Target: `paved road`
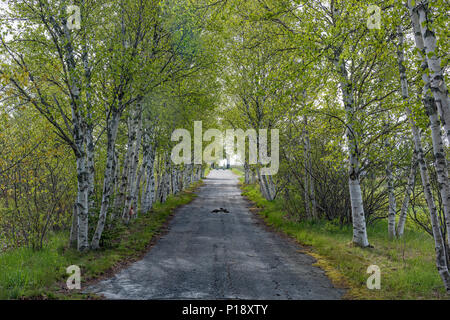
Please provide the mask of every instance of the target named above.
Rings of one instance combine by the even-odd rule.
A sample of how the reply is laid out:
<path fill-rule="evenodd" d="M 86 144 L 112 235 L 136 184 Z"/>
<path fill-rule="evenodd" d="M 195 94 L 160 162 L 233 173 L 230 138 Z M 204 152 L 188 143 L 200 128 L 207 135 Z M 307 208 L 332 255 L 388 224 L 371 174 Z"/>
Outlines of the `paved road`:
<path fill-rule="evenodd" d="M 198 191 L 198 197 L 191 203 L 179 209 L 169 225 L 170 231 L 161 238 L 145 257 L 117 274 L 113 278 L 101 281 L 86 290 L 103 296 L 109 299 L 338 299 L 344 294 L 343 290 L 334 288 L 322 270 L 312 266 L 314 258 L 299 252 L 299 247 L 293 242 L 265 229 L 249 211 L 249 204 L 240 194 L 237 177 L 229 171 L 213 170 Z M 217 208 L 226 208 L 230 213 L 210 213 Z"/>

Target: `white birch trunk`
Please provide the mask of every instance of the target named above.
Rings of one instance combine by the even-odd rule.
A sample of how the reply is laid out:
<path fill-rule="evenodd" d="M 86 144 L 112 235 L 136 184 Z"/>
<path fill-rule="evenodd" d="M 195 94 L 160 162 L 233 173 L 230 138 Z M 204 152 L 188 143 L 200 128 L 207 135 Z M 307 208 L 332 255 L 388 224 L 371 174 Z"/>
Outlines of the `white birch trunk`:
<path fill-rule="evenodd" d="M 160 176 L 158 186 L 158 190 L 159 194 L 158 196 L 159 200 L 161 203 L 165 203 L 167 198 L 169 186 L 169 182 L 167 160 L 167 154 L 164 154 L 162 158 L 161 157 L 160 170 Z"/>
<path fill-rule="evenodd" d="M 250 182 L 250 173 L 249 166 L 247 161 L 245 161 L 244 164 L 244 182 L 245 184 L 249 184 Z"/>
<path fill-rule="evenodd" d="M 184 184 L 186 190 L 188 188 L 190 183 L 189 179 L 190 175 L 190 166 L 192 165 L 188 164 L 190 165 L 186 165 L 184 173 Z"/>
<path fill-rule="evenodd" d="M 303 139 L 304 159 L 304 190 L 305 208 L 305 212 L 307 219 L 311 219 L 312 218 L 311 214 L 311 210 L 309 192 L 309 188 L 308 169 L 308 165 L 307 152 L 306 141 L 307 140 Z"/>
<path fill-rule="evenodd" d="M 450 291 L 450 274 L 447 263 L 447 257 L 444 238 L 443 238 L 440 227 L 440 223 L 430 183 L 428 169 L 426 164 L 418 130 L 412 117 L 410 109 L 407 107 L 407 114 L 411 124 L 415 145 L 415 149 L 417 150 L 417 154 L 421 177 L 424 190 L 424 194 L 429 211 L 434 241 L 435 241 L 436 263 L 437 268 L 443 282 L 447 291 Z"/>
<path fill-rule="evenodd" d="M 272 201 L 275 199 L 275 188 L 272 178 L 271 180 L 271 176 L 263 175 L 260 172 L 260 168 L 256 168 L 260 187 L 260 190 L 262 194 L 267 200 Z"/>
<path fill-rule="evenodd" d="M 173 164 L 170 164 L 169 172 L 170 176 L 170 193 L 172 194 L 176 194 L 177 192 L 177 182 L 176 177 L 177 179 L 176 169 Z"/>
<path fill-rule="evenodd" d="M 317 207 L 316 199 L 315 194 L 314 180 L 312 174 L 312 162 L 311 157 L 309 157 L 308 161 L 308 165 L 309 175 L 308 173 L 309 178 L 310 196 L 311 201 L 312 215 L 313 218 L 316 219 L 318 218 Z"/>
<path fill-rule="evenodd" d="M 262 174 L 261 176 L 259 167 L 257 167 L 256 170 L 258 179 L 258 183 L 260 187 L 260 190 L 262 194 L 265 199 L 269 199 L 270 196 L 269 195 L 267 190 L 266 185 L 263 179 L 264 175 L 263 177 Z"/>
<path fill-rule="evenodd" d="M 197 165 L 197 176 L 196 181 L 200 181 L 202 178 L 202 169 L 201 165 Z"/>
<path fill-rule="evenodd" d="M 86 98 L 87 112 L 86 141 L 87 162 L 88 172 L 88 185 L 89 209 L 93 208 L 95 204 L 95 173 L 94 152 L 93 125 L 92 112 L 91 89 L 91 71 L 89 63 L 88 48 L 86 37 L 86 33 L 83 34 L 82 57 L 83 64 L 84 70 L 84 76 L 86 84 Z M 81 1 L 81 2 L 84 7 L 84 1 Z"/>
<path fill-rule="evenodd" d="M 78 242 L 77 247 L 80 252 L 89 250 L 88 231 L 89 201 L 88 202 L 89 182 L 89 176 L 86 162 L 85 141 L 85 131 L 84 129 L 85 125 L 83 122 L 78 108 L 73 105 L 72 111 L 73 127 L 73 133 L 75 144 L 77 148 L 76 155 L 77 185 L 77 200 L 76 204 L 77 208 L 78 224 Z M 79 85 L 76 79 L 73 79 L 74 83 L 72 84 L 74 100 L 79 102 L 81 105 L 79 94 Z M 74 68 L 70 71 L 74 72 Z"/>
<path fill-rule="evenodd" d="M 353 243 L 364 248 L 370 246 L 367 235 L 365 217 L 360 182 L 359 153 L 356 133 L 353 128 L 354 108 L 354 103 L 352 85 L 348 79 L 348 73 L 344 61 L 340 60 L 335 60 L 334 62 L 341 78 L 340 83 L 341 90 L 346 113 L 347 123 L 346 136 L 347 136 L 349 159 L 349 188 L 352 211 L 353 231 Z"/>
<path fill-rule="evenodd" d="M 404 233 L 404 230 L 410 198 L 412 192 L 415 184 L 415 178 L 417 171 L 417 151 L 415 147 L 412 160 L 409 177 L 408 178 L 407 185 L 400 213 L 397 229 L 397 236 L 402 237 Z M 403 47 L 404 43 L 404 38 L 403 31 L 401 25 L 397 29 L 399 41 L 397 52 L 398 67 L 400 76 L 401 90 L 402 98 L 408 106 L 409 102 L 409 94 L 407 77 L 406 73 L 406 69 L 404 65 L 404 51 Z M 413 136 L 415 135 L 420 138 L 418 132 L 414 133 L 414 130 L 418 130 L 417 129 L 414 123 L 413 125 Z M 410 113 L 409 109 L 405 112 L 408 114 Z"/>
<path fill-rule="evenodd" d="M 131 182 L 129 200 L 128 206 L 130 211 L 130 207 L 133 206 L 135 214 L 134 218 L 137 217 L 138 209 L 136 205 L 138 200 L 138 192 L 139 194 L 141 175 L 142 175 L 141 166 L 139 166 L 139 158 L 142 141 L 142 110 L 139 104 L 138 116 L 138 120 L 136 124 L 138 125 L 135 144 L 133 154 L 132 170 L 130 173 L 132 178 L 130 182 Z"/>
<path fill-rule="evenodd" d="M 408 212 L 410 198 L 415 185 L 415 178 L 417 171 L 417 159 L 416 152 L 414 152 L 411 162 L 410 172 L 408 178 L 406 189 L 400 213 L 399 218 L 397 229 L 397 235 L 399 238 L 403 236 L 404 232 L 404 229 L 407 217 L 407 210 Z"/>
<path fill-rule="evenodd" d="M 142 165 L 140 165 L 138 170 L 137 177 L 134 189 L 134 195 L 132 199 L 132 205 L 134 209 L 135 207 L 135 216 L 137 217 L 139 212 L 138 203 L 140 197 L 141 191 L 140 193 L 141 187 L 141 181 L 144 174 L 144 166 Z"/>
<path fill-rule="evenodd" d="M 277 192 L 275 183 L 274 183 L 272 175 L 267 175 L 266 178 L 268 189 L 270 193 L 270 195 L 271 201 L 275 200 Z"/>
<path fill-rule="evenodd" d="M 155 197 L 155 189 L 154 168 L 154 159 L 150 158 L 148 161 L 146 171 L 147 169 L 147 181 L 143 198 L 144 199 L 142 207 L 142 213 L 146 213 L 152 208 L 153 200 Z"/>
<path fill-rule="evenodd" d="M 252 169 L 251 170 L 251 182 L 249 183 L 253 184 L 256 183 L 257 178 L 256 177 L 256 169 L 254 168 Z"/>
<path fill-rule="evenodd" d="M 416 125 L 410 109 L 406 106 L 406 112 L 410 123 L 413 136 L 422 183 L 424 190 L 424 194 L 427 204 L 430 216 L 430 220 L 432 228 L 433 236 L 435 243 L 436 260 L 436 265 L 447 292 L 450 291 L 450 274 L 447 263 L 447 256 L 444 239 L 441 232 L 439 219 L 433 195 L 431 188 L 428 170 L 425 159 L 420 136 L 418 129 Z M 410 10 L 415 36 L 416 46 L 420 45 L 421 38 L 417 32 L 417 17 L 413 10 Z M 402 97 L 407 101 L 409 100 L 406 73 L 404 73 L 402 77 Z M 403 50 L 402 50 L 399 61 L 400 70 L 404 70 L 403 61 Z M 402 45 L 403 37 L 401 29 L 399 28 L 401 35 L 400 42 Z"/>
<path fill-rule="evenodd" d="M 192 185 L 190 184 L 194 183 L 194 164 L 191 164 L 190 167 L 190 181 L 189 185 Z"/>
<path fill-rule="evenodd" d="M 409 0 L 410 11 L 415 37 L 416 46 L 419 52 L 419 58 L 422 63 L 422 79 L 424 84 L 423 91 L 423 103 L 430 121 L 430 126 L 432 134 L 432 139 L 436 173 L 439 186 L 439 190 L 441 195 L 447 233 L 447 246 L 450 247 L 450 187 L 448 179 L 448 169 L 444 146 L 441 134 L 441 127 L 437 113 L 437 104 L 433 96 L 428 93 L 431 88 L 430 79 L 428 75 L 429 71 L 427 61 L 427 55 L 423 37 L 419 32 L 422 20 L 419 16 L 419 14 L 424 15 L 423 11 L 425 10 L 423 5 L 416 6 L 414 9 Z M 431 32 L 427 31 L 428 39 L 432 38 Z"/>
<path fill-rule="evenodd" d="M 87 128 L 86 137 L 87 141 L 86 146 L 87 157 L 88 179 L 88 189 L 89 207 L 90 209 L 94 207 L 95 203 L 95 196 L 94 192 L 95 184 L 95 178 L 94 155 L 94 147 L 92 131 L 92 126 L 88 124 Z"/>
<path fill-rule="evenodd" d="M 154 171 L 155 163 L 155 153 L 154 146 L 152 145 L 150 129 L 146 129 L 144 133 L 143 144 L 143 164 L 145 168 L 146 179 L 146 183 L 144 192 L 142 198 L 142 202 L 141 209 L 143 213 L 147 213 L 152 207 L 154 201 L 155 195 L 155 176 L 154 178 L 155 170 Z"/>
<path fill-rule="evenodd" d="M 89 250 L 88 230 L 89 214 L 89 203 L 88 199 L 89 185 L 89 175 L 87 166 L 85 146 L 86 142 L 86 123 L 82 116 L 83 103 L 81 97 L 82 83 L 78 75 L 76 68 L 75 56 L 72 44 L 71 34 L 67 26 L 65 18 L 62 23 L 64 40 L 65 62 L 67 66 L 71 98 L 72 126 L 75 149 L 77 180 L 77 188 L 76 207 L 78 228 L 77 237 L 77 245 L 78 251 L 83 252 Z"/>
<path fill-rule="evenodd" d="M 127 151 L 125 156 L 124 156 L 122 168 L 122 174 L 119 186 L 119 191 L 116 197 L 114 206 L 117 210 L 122 209 L 122 211 L 125 204 L 126 189 L 127 189 L 129 173 L 129 167 L 131 163 L 132 147 L 131 142 L 132 140 L 130 136 L 133 135 L 134 128 L 131 123 L 131 119 L 129 116 L 127 120 L 128 124 L 128 138 Z"/>
<path fill-rule="evenodd" d="M 71 248 L 75 248 L 77 247 L 78 231 L 78 221 L 77 206 L 75 203 L 73 206 L 72 220 L 70 232 L 69 241 L 69 247 Z"/>
<path fill-rule="evenodd" d="M 395 228 L 396 220 L 396 202 L 395 195 L 394 180 L 392 174 L 392 162 L 393 161 L 389 160 L 386 168 L 387 188 L 389 201 L 388 216 L 388 236 L 392 239 L 396 237 L 396 226 Z"/>
<path fill-rule="evenodd" d="M 202 179 L 206 178 L 205 173 L 206 173 L 206 169 L 205 166 L 202 166 L 201 171 L 201 177 Z"/>
<path fill-rule="evenodd" d="M 128 145 L 132 148 L 129 157 L 129 167 L 127 183 L 125 190 L 126 190 L 125 197 L 125 204 L 123 210 L 122 217 L 128 219 L 130 210 L 136 196 L 135 184 L 137 179 L 137 172 L 139 160 L 139 152 L 141 143 L 142 131 L 142 112 L 140 104 L 138 104 L 135 111 L 134 109 L 131 125 L 132 126 L 131 131 L 130 140 Z M 133 208 L 135 213 L 137 208 Z"/>
<path fill-rule="evenodd" d="M 163 175 L 161 163 L 159 158 L 157 173 L 155 174 L 156 178 L 156 193 L 155 191 L 156 196 L 156 200 L 159 202 L 161 202 L 162 193 L 161 188 L 162 190 L 162 181 Z"/>
<path fill-rule="evenodd" d="M 169 180 L 168 173 L 166 172 L 164 172 L 162 181 L 161 190 L 162 193 L 161 198 L 161 203 L 165 203 L 167 199 L 169 186 Z"/>
<path fill-rule="evenodd" d="M 86 156 L 84 152 L 81 152 L 77 157 L 76 161 L 78 186 L 77 199 L 78 227 L 78 243 L 77 247 L 80 252 L 83 252 L 89 250 L 88 229 L 89 214 L 88 207 L 89 209 L 88 194 L 88 172 L 86 164 Z M 83 145 L 78 145 L 78 148 L 83 147 Z"/>
<path fill-rule="evenodd" d="M 169 195 L 173 194 L 174 190 L 173 181 L 172 168 L 171 164 L 169 164 L 167 169 L 167 173 L 168 189 L 167 195 L 169 196 Z"/>
<path fill-rule="evenodd" d="M 421 34 L 423 41 L 422 41 L 423 49 L 425 53 L 424 55 L 429 71 L 429 80 L 430 88 L 432 93 L 440 115 L 442 123 L 444 127 L 448 141 L 450 142 L 450 101 L 444 75 L 443 69 L 441 66 L 441 60 L 438 54 L 436 36 L 432 26 L 432 15 L 430 11 L 429 2 L 421 0 L 423 1 L 417 1 L 417 6 L 411 10 L 416 12 L 413 18 L 416 32 Z"/>
<path fill-rule="evenodd" d="M 315 196 L 314 183 L 312 173 L 312 167 L 311 150 L 309 134 L 308 129 L 308 120 L 307 116 L 304 116 L 304 140 L 303 138 L 304 146 L 304 155 L 305 159 L 304 163 L 305 167 L 305 177 L 304 181 L 305 189 L 305 195 L 306 213 L 308 218 L 317 219 L 317 208 Z"/>
<path fill-rule="evenodd" d="M 107 157 L 103 183 L 102 200 L 97 225 L 91 243 L 91 247 L 94 249 L 99 249 L 101 237 L 105 226 L 110 200 L 114 185 L 113 181 L 116 170 L 115 166 L 116 164 L 116 156 L 115 147 L 120 117 L 120 113 L 116 110 L 111 113 L 111 118 L 108 122 L 107 127 Z"/>
<path fill-rule="evenodd" d="M 113 181 L 113 193 L 116 194 L 118 193 L 119 182 L 120 176 L 120 165 L 118 156 L 116 151 L 114 155 L 114 165 L 115 171 Z"/>

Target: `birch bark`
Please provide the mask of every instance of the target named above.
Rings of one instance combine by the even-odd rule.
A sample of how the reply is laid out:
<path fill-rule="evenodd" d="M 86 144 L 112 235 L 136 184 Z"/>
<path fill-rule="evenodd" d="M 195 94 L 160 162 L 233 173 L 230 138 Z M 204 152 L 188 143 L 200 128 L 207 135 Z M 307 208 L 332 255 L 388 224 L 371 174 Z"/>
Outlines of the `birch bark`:
<path fill-rule="evenodd" d="M 249 166 L 247 161 L 245 161 L 244 164 L 244 182 L 245 184 L 249 184 L 250 182 L 250 173 Z"/>
<path fill-rule="evenodd" d="M 139 169 L 137 171 L 137 177 L 136 182 L 134 187 L 134 191 L 133 193 L 134 195 L 132 199 L 132 205 L 134 209 L 135 207 L 135 217 L 137 217 L 139 212 L 138 203 L 141 193 L 141 182 L 142 178 L 144 175 L 144 167 L 141 163 L 141 165 L 139 165 Z"/>
<path fill-rule="evenodd" d="M 305 136 L 303 140 L 304 158 L 304 191 L 305 207 L 305 211 L 307 219 L 311 219 L 312 218 L 311 214 L 311 210 L 309 192 L 309 187 L 308 170 L 308 166 L 307 149 Z"/>
<path fill-rule="evenodd" d="M 94 150 L 93 127 L 94 127 L 93 123 L 92 114 L 93 110 L 92 106 L 91 89 L 91 69 L 89 61 L 89 57 L 88 46 L 86 36 L 86 32 L 83 33 L 82 55 L 82 59 L 84 71 L 84 75 L 86 90 L 87 121 L 86 130 L 86 149 L 87 157 L 88 177 L 88 181 L 89 187 L 88 187 L 89 209 L 93 208 L 95 204 L 95 196 L 94 192 L 95 186 L 95 175 Z M 85 1 L 81 1 L 82 6 L 84 7 Z"/>
<path fill-rule="evenodd" d="M 205 173 L 206 173 L 206 169 L 203 165 L 201 168 L 201 176 L 202 180 L 204 178 L 206 178 Z"/>
<path fill-rule="evenodd" d="M 136 195 L 135 185 L 137 178 L 137 172 L 139 161 L 139 152 L 141 143 L 142 129 L 142 111 L 140 103 L 138 103 L 135 110 L 134 109 L 131 123 L 132 129 L 129 139 L 130 139 L 128 144 L 130 147 L 131 151 L 129 155 L 129 168 L 128 175 L 126 181 L 127 184 L 125 188 L 125 204 L 123 210 L 122 217 L 128 219 L 128 213 L 130 209 Z M 135 213 L 137 208 L 134 208 Z"/>
<path fill-rule="evenodd" d="M 420 173 L 426 201 L 430 216 L 430 220 L 432 228 L 433 236 L 435 242 L 436 262 L 436 266 L 447 291 L 450 291 L 450 274 L 447 263 L 447 256 L 445 242 L 441 232 L 440 224 L 433 194 L 431 188 L 428 169 L 426 164 L 419 131 L 416 125 L 411 111 L 409 107 L 406 107 L 406 113 L 409 120 L 413 137 L 418 164 L 420 169 Z M 409 102 L 408 84 L 404 65 L 403 42 L 403 33 L 401 27 L 398 28 L 399 36 L 399 43 L 398 58 L 400 74 L 401 78 L 402 96 L 405 101 Z M 416 45 L 419 39 L 418 35 L 415 31 Z M 413 20 L 414 12 L 410 11 Z"/>
<path fill-rule="evenodd" d="M 346 134 L 348 146 L 349 161 L 348 165 L 349 181 L 349 188 L 352 211 L 353 231 L 353 242 L 357 245 L 363 247 L 368 247 L 369 245 L 367 235 L 365 217 L 361 189 L 360 182 L 359 153 L 356 133 L 353 126 L 354 118 L 354 101 L 352 89 L 352 85 L 348 79 L 348 73 L 344 62 L 339 58 L 340 54 L 339 53 L 334 61 L 341 79 L 340 80 L 340 86 L 343 98 L 343 102 L 345 107 L 347 122 Z"/>
<path fill-rule="evenodd" d="M 389 201 L 388 216 L 388 236 L 392 239 L 396 237 L 396 226 L 395 228 L 396 220 L 396 201 L 395 196 L 394 181 L 392 173 L 392 162 L 389 158 L 386 169 L 387 187 Z"/>
<path fill-rule="evenodd" d="M 305 195 L 306 213 L 308 218 L 315 219 L 317 218 L 317 208 L 315 196 L 314 183 L 312 173 L 312 167 L 311 150 L 309 134 L 308 127 L 308 120 L 307 116 L 304 116 L 304 135 L 303 139 L 304 147 L 304 153 L 305 161 L 304 159 L 305 173 L 304 183 L 305 187 L 304 194 Z"/>
<path fill-rule="evenodd" d="M 416 7 L 412 7 L 411 0 L 408 2 L 414 33 L 415 43 L 419 53 L 418 56 L 422 64 L 422 80 L 424 84 L 423 89 L 423 100 L 424 106 L 430 121 L 430 126 L 432 134 L 432 139 L 435 164 L 437 178 L 442 201 L 447 233 L 447 246 L 450 247 L 450 187 L 448 179 L 448 167 L 441 132 L 441 127 L 437 113 L 437 107 L 439 106 L 432 95 L 430 95 L 431 83 L 428 75 L 429 71 L 427 60 L 427 54 L 422 33 L 421 32 L 421 20 L 419 16 L 420 12 L 423 16 L 424 5 L 420 4 Z M 432 37 L 427 30 L 428 40 Z M 443 103 L 442 99 L 439 103 Z M 446 110 L 440 110 L 444 112 Z"/>
<path fill-rule="evenodd" d="M 132 140 L 131 136 L 134 135 L 135 127 L 134 129 L 131 123 L 131 117 L 128 117 L 127 121 L 128 125 L 128 138 L 127 151 L 125 156 L 124 156 L 122 168 L 122 174 L 119 186 L 119 191 L 116 197 L 114 207 L 117 209 L 123 209 L 125 202 L 126 191 L 128 183 L 129 171 L 129 167 L 131 162 L 132 146 L 131 142 Z"/>
<path fill-rule="evenodd" d="M 87 159 L 88 181 L 88 189 L 89 209 L 92 209 L 95 205 L 95 177 L 94 156 L 94 152 L 93 131 L 92 133 L 93 128 L 92 124 L 88 123 L 86 130 L 86 149 Z M 88 120 L 89 123 L 93 119 Z"/>
<path fill-rule="evenodd" d="M 146 183 L 144 191 L 142 198 L 143 199 L 141 207 L 142 213 L 147 213 L 151 208 L 154 201 L 153 200 L 155 197 L 154 193 L 155 191 L 155 180 L 154 176 L 155 170 L 154 171 L 155 153 L 154 148 L 152 144 L 151 138 L 152 134 L 150 129 L 146 128 L 144 131 L 143 144 L 143 163 L 146 176 Z"/>
<path fill-rule="evenodd" d="M 268 193 L 268 191 L 265 182 L 263 178 L 264 176 L 260 174 L 260 170 L 257 166 L 256 170 L 259 184 L 260 188 L 260 190 L 265 199 L 269 199 L 270 197 L 270 195 Z"/>
<path fill-rule="evenodd" d="M 144 200 L 142 207 L 142 212 L 146 213 L 152 208 L 152 204 L 154 203 L 153 199 L 155 198 L 155 189 L 154 168 L 154 157 L 150 158 L 146 169 L 147 181 L 143 198 Z"/>
<path fill-rule="evenodd" d="M 411 162 L 410 172 L 408 178 L 406 189 L 400 213 L 399 218 L 397 229 L 397 235 L 399 238 L 403 236 L 404 232 L 404 229 L 407 217 L 407 213 L 409 205 L 410 197 L 414 188 L 415 184 L 415 178 L 417 171 L 417 159 L 416 152 L 414 152 Z"/>
<path fill-rule="evenodd" d="M 100 241 L 105 225 L 110 202 L 110 197 L 112 193 L 114 185 L 113 181 L 116 170 L 115 166 L 116 164 L 116 156 L 115 147 L 120 117 L 120 113 L 118 110 L 114 110 L 111 114 L 111 118 L 108 122 L 107 127 L 107 153 L 106 166 L 104 175 L 102 195 L 102 200 L 97 225 L 91 243 L 91 247 L 94 249 L 99 249 L 100 245 Z"/>
<path fill-rule="evenodd" d="M 251 179 L 250 183 L 253 184 L 256 182 L 257 178 L 256 179 L 257 174 L 256 173 L 256 169 L 254 168 L 252 169 L 251 170 Z"/>
<path fill-rule="evenodd" d="M 113 181 L 113 193 L 116 195 L 118 191 L 119 180 L 120 174 L 120 168 L 119 159 L 116 151 L 114 154 L 114 165 L 115 171 Z"/>
<path fill-rule="evenodd" d="M 440 223 L 431 187 L 428 170 L 425 160 L 420 138 L 419 132 L 412 117 L 410 109 L 407 107 L 407 113 L 411 126 L 413 134 L 415 146 L 417 153 L 418 161 L 422 183 L 424 190 L 424 194 L 429 211 L 434 241 L 435 241 L 436 265 L 439 273 L 447 291 L 450 291 L 450 273 L 448 269 L 445 242 L 441 232 Z"/>
<path fill-rule="evenodd" d="M 73 207 L 72 220 L 70 232 L 69 241 L 69 247 L 71 248 L 75 248 L 77 247 L 78 231 L 78 220 L 77 207 L 75 203 Z"/>
<path fill-rule="evenodd" d="M 74 143 L 76 148 L 75 152 L 76 160 L 77 182 L 77 199 L 76 201 L 78 221 L 78 239 L 77 248 L 81 252 L 89 250 L 88 231 L 89 201 L 88 202 L 89 182 L 89 175 L 86 162 L 86 153 L 85 149 L 86 141 L 86 124 L 82 116 L 81 110 L 83 107 L 81 96 L 81 81 L 77 75 L 75 57 L 70 33 L 64 19 L 63 22 L 63 32 L 65 44 L 65 60 L 67 67 L 70 85 L 72 120 Z"/>
<path fill-rule="evenodd" d="M 142 135 L 142 107 L 139 102 L 137 109 L 137 114 L 134 120 L 134 125 L 137 126 L 136 133 L 135 141 L 133 143 L 133 152 L 131 158 L 132 160 L 130 168 L 130 173 L 129 192 L 127 196 L 127 200 L 126 204 L 127 212 L 129 212 L 130 208 L 134 203 L 134 207 L 135 217 L 136 217 L 138 212 L 138 208 L 136 206 L 139 188 L 138 184 L 140 179 L 140 170 L 138 170 L 139 162 L 139 156 L 141 147 Z"/>
<path fill-rule="evenodd" d="M 431 9 L 429 5 L 429 1 L 421 1 L 417 1 L 417 5 L 413 8 L 409 0 L 409 5 L 415 13 L 413 19 L 414 26 L 414 31 L 421 34 L 424 54 L 429 71 L 429 85 L 439 112 L 443 126 L 444 126 L 448 141 L 450 142 L 450 101 L 444 75 L 443 69 L 441 66 L 441 60 L 438 54 L 436 36 L 432 26 L 432 18 Z"/>

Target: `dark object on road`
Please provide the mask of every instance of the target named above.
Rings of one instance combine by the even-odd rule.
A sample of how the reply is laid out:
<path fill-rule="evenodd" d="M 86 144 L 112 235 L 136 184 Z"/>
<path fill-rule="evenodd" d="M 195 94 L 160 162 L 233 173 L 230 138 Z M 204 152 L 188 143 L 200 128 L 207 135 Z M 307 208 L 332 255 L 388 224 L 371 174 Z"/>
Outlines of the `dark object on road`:
<path fill-rule="evenodd" d="M 229 212 L 228 210 L 223 208 L 218 208 L 220 209 L 215 209 L 210 212 L 213 213 L 218 213 L 222 212 L 225 213 L 229 213 Z"/>

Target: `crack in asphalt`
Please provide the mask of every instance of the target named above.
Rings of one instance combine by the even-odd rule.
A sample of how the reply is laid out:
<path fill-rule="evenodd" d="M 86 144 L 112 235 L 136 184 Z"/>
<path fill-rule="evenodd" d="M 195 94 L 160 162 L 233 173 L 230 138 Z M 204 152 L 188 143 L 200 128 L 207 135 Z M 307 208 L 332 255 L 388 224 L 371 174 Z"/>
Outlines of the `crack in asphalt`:
<path fill-rule="evenodd" d="M 316 259 L 299 251 L 299 245 L 279 235 L 269 231 L 260 224 L 249 210 L 248 202 L 241 196 L 237 177 L 229 171 L 221 170 L 213 170 L 197 192 L 198 196 L 189 204 L 178 209 L 175 215 L 169 224 L 169 232 L 139 261 L 122 270 L 113 277 L 99 282 L 83 290 L 102 295 L 108 299 L 341 299 L 344 293 L 344 289 L 335 288 L 322 270 L 312 265 Z M 226 214 L 210 214 L 214 208 L 226 208 L 230 212 Z"/>

